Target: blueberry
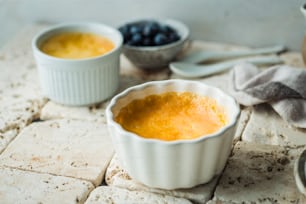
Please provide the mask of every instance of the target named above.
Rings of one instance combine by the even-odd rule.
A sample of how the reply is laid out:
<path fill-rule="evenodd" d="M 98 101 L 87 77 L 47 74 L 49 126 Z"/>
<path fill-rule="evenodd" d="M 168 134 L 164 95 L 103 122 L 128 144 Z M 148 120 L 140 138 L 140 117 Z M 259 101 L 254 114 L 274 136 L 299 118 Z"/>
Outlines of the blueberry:
<path fill-rule="evenodd" d="M 158 31 L 158 26 L 156 24 L 152 23 L 148 23 L 144 26 L 143 31 L 143 35 L 146 36 L 154 36 Z"/>
<path fill-rule="evenodd" d="M 180 36 L 175 32 L 174 32 L 170 34 L 169 37 L 169 43 L 172 42 L 170 43 L 178 41 L 180 38 Z"/>
<path fill-rule="evenodd" d="M 132 34 L 132 35 L 141 33 L 141 27 L 138 25 L 132 25 L 129 30 L 130 34 Z"/>
<path fill-rule="evenodd" d="M 174 42 L 180 39 L 180 37 L 177 33 L 175 29 L 168 25 L 158 23 L 157 21 L 151 20 L 147 20 L 145 21 L 139 21 L 132 24 L 127 24 L 119 28 L 119 30 L 122 34 L 124 38 L 124 43 L 133 46 L 156 46 L 163 45 Z"/>
<path fill-rule="evenodd" d="M 143 34 L 145 36 L 150 36 L 151 34 L 151 28 L 147 25 L 145 25 L 143 29 L 142 35 Z"/>
<path fill-rule="evenodd" d="M 166 44 L 168 39 L 167 39 L 166 35 L 162 33 L 158 33 L 154 38 L 154 44 L 157 45 L 162 45 Z"/>
<path fill-rule="evenodd" d="M 142 44 L 144 46 L 149 46 L 153 45 L 153 42 L 151 38 L 147 37 L 148 38 L 144 38 Z"/>
<path fill-rule="evenodd" d="M 166 25 L 160 25 L 160 32 L 164 33 L 165 34 L 169 34 L 175 32 L 170 26 Z"/>
<path fill-rule="evenodd" d="M 140 45 L 142 41 L 142 39 L 143 39 L 141 34 L 137 33 L 135 34 L 131 37 L 131 41 L 132 41 L 134 45 Z"/>

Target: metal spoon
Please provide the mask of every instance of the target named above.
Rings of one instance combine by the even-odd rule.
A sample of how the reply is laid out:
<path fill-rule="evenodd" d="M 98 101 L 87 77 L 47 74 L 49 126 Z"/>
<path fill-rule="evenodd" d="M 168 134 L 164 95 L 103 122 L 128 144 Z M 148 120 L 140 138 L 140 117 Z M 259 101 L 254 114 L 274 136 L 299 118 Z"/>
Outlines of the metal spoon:
<path fill-rule="evenodd" d="M 277 46 L 262 48 L 250 50 L 236 51 L 216 51 L 212 52 L 204 51 L 197 52 L 187 55 L 181 59 L 179 60 L 182 61 L 192 63 L 198 63 L 210 60 L 220 60 L 228 58 L 241 57 L 256 55 L 265 54 L 277 53 L 285 50 L 285 47 L 282 45 L 277 45 Z"/>
<path fill-rule="evenodd" d="M 294 167 L 294 173 L 296 184 L 300 192 L 306 195 L 306 150 L 304 150 L 296 161 Z"/>
<path fill-rule="evenodd" d="M 210 75 L 221 72 L 227 70 L 231 68 L 235 65 L 242 62 L 247 62 L 252 63 L 257 65 L 272 64 L 277 64 L 282 63 L 282 61 L 279 57 L 275 56 L 265 56 L 261 57 L 257 57 L 244 59 L 237 59 L 213 64 L 209 65 L 201 65 L 185 62 L 175 62 L 170 64 L 170 69 L 175 73 L 181 76 L 188 77 L 202 77 Z"/>

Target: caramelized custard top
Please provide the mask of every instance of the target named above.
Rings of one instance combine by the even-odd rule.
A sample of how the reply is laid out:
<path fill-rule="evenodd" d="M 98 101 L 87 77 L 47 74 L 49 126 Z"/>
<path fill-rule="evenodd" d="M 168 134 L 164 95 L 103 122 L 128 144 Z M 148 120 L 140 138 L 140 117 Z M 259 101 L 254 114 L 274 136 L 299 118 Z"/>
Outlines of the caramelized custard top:
<path fill-rule="evenodd" d="M 73 59 L 78 59 L 89 58 L 98 56 L 106 54 L 110 51 L 115 47 L 113 42 L 107 38 L 102 36 L 90 33 L 74 32 L 64 32 L 66 33 L 61 33 L 53 36 L 48 39 L 44 42 L 40 48 L 43 52 L 49 55 L 60 58 Z"/>
<path fill-rule="evenodd" d="M 146 138 L 151 138 L 168 141 L 193 139 L 199 137 L 216 132 L 222 127 L 227 124 L 227 117 L 224 108 L 218 104 L 214 99 L 187 92 L 178 93 L 174 92 L 168 92 L 158 95 L 150 95 L 142 99 L 135 100 L 129 103 L 128 105 L 121 109 L 115 119 L 123 128 L 140 136 Z"/>

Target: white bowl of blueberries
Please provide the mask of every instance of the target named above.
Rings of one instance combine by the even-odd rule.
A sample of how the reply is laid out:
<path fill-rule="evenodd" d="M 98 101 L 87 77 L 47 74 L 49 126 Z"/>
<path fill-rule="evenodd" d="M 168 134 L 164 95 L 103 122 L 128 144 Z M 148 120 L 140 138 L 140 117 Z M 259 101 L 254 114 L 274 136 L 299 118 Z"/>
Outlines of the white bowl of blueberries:
<path fill-rule="evenodd" d="M 189 37 L 189 31 L 188 27 L 184 24 L 178 21 L 168 19 L 170 20 L 141 20 L 127 23 L 118 28 L 123 36 L 124 40 L 124 44 L 122 50 L 124 55 L 136 66 L 140 68 L 152 70 L 153 69 L 158 69 L 167 67 L 170 62 L 172 62 L 179 53 L 183 48 L 185 43 Z"/>

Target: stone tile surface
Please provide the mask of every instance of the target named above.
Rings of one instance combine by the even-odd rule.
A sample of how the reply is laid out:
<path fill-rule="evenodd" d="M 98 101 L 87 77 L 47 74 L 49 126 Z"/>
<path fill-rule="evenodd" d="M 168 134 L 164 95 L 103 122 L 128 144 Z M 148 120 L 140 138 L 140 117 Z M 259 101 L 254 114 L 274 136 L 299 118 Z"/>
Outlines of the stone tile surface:
<path fill-rule="evenodd" d="M 235 146 L 232 154 L 229 159 L 228 163 L 222 175 L 214 195 L 214 201 L 224 203 L 306 203 L 306 198 L 298 190 L 295 184 L 293 173 L 294 162 L 305 147 L 306 146 L 292 147 L 285 147 L 243 142 L 238 142 Z"/>
<path fill-rule="evenodd" d="M 105 115 L 104 114 L 107 103 L 102 103 L 92 106 L 88 107 L 82 106 L 84 107 L 67 106 L 56 103 L 52 101 L 50 101 L 46 103 L 46 105 L 42 108 L 40 116 L 41 121 L 42 120 L 63 119 L 75 119 L 86 120 L 95 122 L 106 123 Z"/>
<path fill-rule="evenodd" d="M 299 145 L 306 144 L 306 129 L 299 129 L 292 126 L 287 123 L 268 105 L 263 104 L 253 107 L 249 122 L 248 122 L 242 135 L 242 141 L 254 142 L 263 144 L 280 145 L 284 146 L 285 145 Z"/>
<path fill-rule="evenodd" d="M 1 72 L 0 77 L 0 136 L 0 153 L 16 135 L 9 134 L 13 131 L 18 132 L 33 121 L 39 118 L 40 112 L 43 106 L 46 102 L 46 100 L 40 93 L 37 81 L 30 79 L 36 77 L 30 74 L 24 77 L 19 79 L 17 75 L 15 80 L 9 79 L 9 75 L 5 77 Z M 0 62 L 0 70 L 5 70 L 6 67 L 2 67 Z"/>
<path fill-rule="evenodd" d="M 218 178 L 213 179 L 210 183 L 205 184 L 201 185 L 188 189 L 165 190 L 161 189 L 153 188 L 146 186 L 131 178 L 122 166 L 116 154 L 112 160 L 106 172 L 105 179 L 106 183 L 110 186 L 112 186 L 127 189 L 131 191 L 141 191 L 161 194 L 162 195 L 174 196 L 180 198 L 184 198 L 196 203 L 206 203 L 212 196 L 215 187 L 217 183 Z"/>
<path fill-rule="evenodd" d="M 38 27 L 34 26 L 30 26 L 21 31 L 19 35 L 11 41 L 4 47 L 0 51 L 0 108 L 0 152 L 2 152 L 12 139 L 16 136 L 19 131 L 34 120 L 38 119 L 42 107 L 46 101 L 41 94 L 38 79 L 37 73 L 31 49 L 31 39 L 36 32 Z"/>
<path fill-rule="evenodd" d="M 246 125 L 247 125 L 251 115 L 252 111 L 253 110 L 249 107 L 241 107 L 241 111 L 240 116 L 238 122 L 238 123 L 234 137 L 234 145 L 237 141 L 241 140 L 241 138 L 245 130 Z"/>
<path fill-rule="evenodd" d="M 207 203 L 213 204 L 228 203 L 306 203 L 305 198 L 298 191 L 295 185 L 293 175 L 293 164 L 306 143 L 305 130 L 297 129 L 287 124 L 270 108 L 266 105 L 251 107 L 242 107 L 241 114 L 234 141 L 234 151 L 219 182 L 217 177 L 209 183 L 189 189 L 166 190 L 150 188 L 141 184 L 129 177 L 120 164 L 117 157 L 113 157 L 114 152 L 105 123 L 104 112 L 109 100 L 100 103 L 89 107 L 69 107 L 54 103 L 43 97 L 40 91 L 37 69 L 31 51 L 31 40 L 36 33 L 47 27 L 46 25 L 35 25 L 24 29 L 0 51 L 0 188 L 0 203 L 76 203 L 84 203 L 90 191 L 96 186 L 102 183 L 109 186 L 99 186 L 91 194 L 86 203 Z M 149 81 L 173 78 L 183 78 L 174 74 L 168 68 L 152 71 L 143 70 L 133 66 L 122 54 L 121 59 L 120 84 L 117 94 L 129 87 Z M 245 47 L 198 41 L 192 41 L 181 54 L 191 53 L 200 50 L 209 51 L 221 51 L 250 49 Z M 208 77 L 191 79 L 215 86 L 228 93 L 228 88 L 230 83 L 228 71 Z M 287 52 L 280 55 L 286 64 L 297 67 L 305 68 L 302 58 L 300 53 Z M 35 120 L 44 120 L 39 123 Z"/>
<path fill-rule="evenodd" d="M 89 182 L 76 179 L 59 176 L 54 176 L 47 174 L 42 174 L 30 172 L 23 171 L 15 169 L 4 168 L 0 167 L 0 199 L 1 203 L 6 204 L 12 203 L 19 204 L 23 204 L 42 203 L 47 204 L 60 203 L 64 204 L 77 203 L 84 203 L 91 190 L 95 187 Z"/>
<path fill-rule="evenodd" d="M 123 203 L 130 204 L 146 203 L 155 204 L 192 204 L 191 202 L 187 200 L 182 198 L 178 198 L 171 196 L 152 193 L 144 191 L 130 191 L 126 189 L 114 187 L 112 185 L 111 187 L 107 186 L 102 186 L 97 188 L 90 194 L 90 195 L 85 204 L 125 204 Z"/>
<path fill-rule="evenodd" d="M 34 90 L 29 87 L 25 87 L 20 83 L 15 84 L 17 87 L 7 88 L 6 86 L 0 95 L 0 133 L 8 130 L 17 128 L 21 129 L 30 123 L 34 120 L 39 118 L 41 108 L 45 104 L 45 100 L 41 97 L 40 98 L 36 96 L 32 95 L 31 90 Z M 11 84 L 11 86 L 16 86 L 12 84 Z"/>
<path fill-rule="evenodd" d="M 114 150 L 110 139 L 108 135 L 106 125 L 102 123 L 96 123 L 88 121 L 62 119 L 64 120 L 52 120 L 45 122 L 40 122 L 34 123 L 24 129 L 0 156 L 0 166 L 14 167 L 20 169 L 39 172 L 84 179 L 90 181 L 95 185 L 99 185 L 101 182 L 108 164 L 112 157 Z"/>
<path fill-rule="evenodd" d="M 16 137 L 19 131 L 19 129 L 17 128 L 13 128 L 6 131 L 2 132 L 0 132 L 0 153 L 4 150 L 9 143 L 11 141 Z"/>

